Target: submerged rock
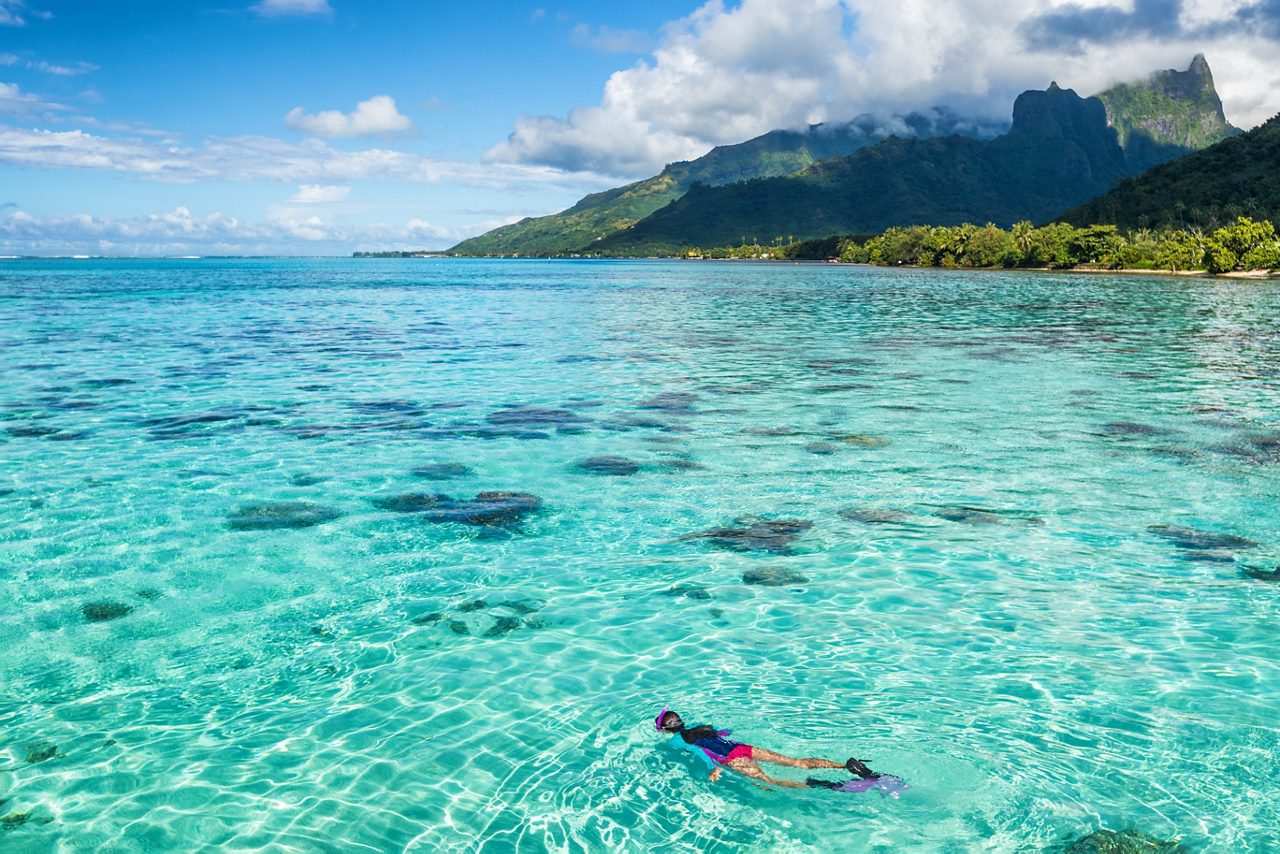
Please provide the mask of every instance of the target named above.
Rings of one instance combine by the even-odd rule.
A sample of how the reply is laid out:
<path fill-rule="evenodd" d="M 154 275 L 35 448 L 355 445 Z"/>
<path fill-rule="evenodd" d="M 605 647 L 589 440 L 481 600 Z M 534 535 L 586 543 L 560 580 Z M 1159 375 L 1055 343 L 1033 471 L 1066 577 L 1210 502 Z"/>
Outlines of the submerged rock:
<path fill-rule="evenodd" d="M 411 624 L 418 626 L 434 625 L 444 619 L 444 612 L 430 612 L 415 617 L 410 620 Z"/>
<path fill-rule="evenodd" d="M 489 606 L 487 601 L 483 599 L 469 600 L 458 605 L 455 610 L 460 613 L 473 613 L 488 608 Z"/>
<path fill-rule="evenodd" d="M 479 492 L 473 499 L 456 499 L 440 494 L 413 493 L 376 499 L 372 503 L 381 509 L 405 513 L 416 513 L 432 523 L 455 523 L 491 527 L 515 525 L 542 507 L 542 500 L 537 496 L 525 493 L 498 491 Z"/>
<path fill-rule="evenodd" d="M 1171 525 L 1151 525 L 1147 530 L 1171 543 L 1179 549 L 1194 551 L 1237 550 L 1253 549 L 1259 545 L 1256 541 L 1230 534 L 1224 534 Z"/>
<path fill-rule="evenodd" d="M 521 599 L 519 600 L 510 600 L 498 603 L 496 607 L 504 607 L 509 609 L 518 614 L 525 615 L 531 614 L 536 612 L 544 607 L 544 603 L 534 599 Z"/>
<path fill-rule="evenodd" d="M 313 486 L 323 483 L 329 479 L 328 476 L 311 474 L 298 474 L 290 478 L 290 484 L 299 487 Z"/>
<path fill-rule="evenodd" d="M 818 441 L 809 443 L 804 446 L 804 450 L 810 454 L 826 456 L 835 454 L 842 450 L 842 446 L 834 443 Z"/>
<path fill-rule="evenodd" d="M 682 597 L 694 600 L 709 600 L 713 597 L 706 587 L 698 585 L 686 583 L 681 583 L 673 586 L 664 591 L 664 595 L 675 597 Z"/>
<path fill-rule="evenodd" d="M 1096 831 L 1067 844 L 1063 850 L 1065 854 L 1183 854 L 1189 850 L 1175 841 L 1158 839 L 1135 829 L 1130 829 L 1117 832 L 1103 829 Z"/>
<path fill-rule="evenodd" d="M 449 627 L 454 633 L 462 635 L 469 635 L 471 634 L 469 626 L 464 622 L 460 620 L 454 620 L 449 623 Z"/>
<path fill-rule="evenodd" d="M 684 536 L 684 540 L 705 540 L 714 546 L 733 551 L 768 551 L 779 553 L 789 550 L 790 545 L 804 532 L 813 527 L 813 522 L 806 520 L 793 520 L 789 519 L 769 520 L 749 516 L 739 518 L 733 527 L 715 528 Z"/>
<path fill-rule="evenodd" d="M 742 574 L 743 584 L 758 586 L 775 587 L 790 586 L 806 584 L 810 581 L 808 577 L 789 569 L 778 567 L 765 567 L 746 571 Z"/>
<path fill-rule="evenodd" d="M 642 409 L 658 410 L 670 412 L 693 412 L 693 404 L 699 398 L 696 394 L 685 392 L 667 392 L 656 395 L 642 402 L 638 406 Z"/>
<path fill-rule="evenodd" d="M 624 457 L 612 456 L 599 456 L 585 459 L 576 463 L 573 468 L 586 473 L 605 476 L 631 476 L 641 471 L 641 463 Z"/>
<path fill-rule="evenodd" d="M 7 830 L 15 829 L 26 823 L 31 817 L 31 813 L 13 813 L 0 817 L 0 829 Z"/>
<path fill-rule="evenodd" d="M 495 619 L 494 624 L 482 635 L 487 638 L 492 638 L 501 637 L 519 628 L 523 625 L 521 619 L 509 616 L 500 616 Z"/>
<path fill-rule="evenodd" d="M 837 511 L 837 515 L 844 519 L 865 524 L 908 524 L 915 518 L 910 514 L 898 510 L 869 508 L 848 508 Z"/>
<path fill-rule="evenodd" d="M 852 446 L 870 449 L 878 449 L 887 447 L 891 445 L 892 441 L 885 437 L 863 434 L 850 434 L 836 437 L 836 441 Z"/>
<path fill-rule="evenodd" d="M 417 513 L 438 507 L 443 503 L 453 500 L 446 495 L 435 493 L 409 493 L 399 495 L 373 499 L 373 504 L 380 509 L 394 512 L 407 513 Z"/>
<path fill-rule="evenodd" d="M 1280 567 L 1267 570 L 1257 567 L 1247 566 L 1242 570 L 1245 576 L 1254 580 L 1271 583 L 1275 583 L 1280 584 Z"/>
<path fill-rule="evenodd" d="M 581 424 L 589 420 L 571 410 L 561 409 L 516 406 L 502 409 L 489 414 L 486 419 L 490 424 L 500 426 L 533 426 L 546 427 L 567 424 Z"/>
<path fill-rule="evenodd" d="M 234 531 L 254 531 L 284 529 L 303 529 L 331 522 L 341 517 L 342 513 L 335 509 L 303 501 L 287 501 L 283 502 L 266 502 L 241 506 L 228 517 L 227 526 Z"/>
<path fill-rule="evenodd" d="M 440 481 L 470 476 L 475 473 L 471 467 L 460 463 L 431 463 L 412 469 L 412 475 L 427 480 Z"/>
<path fill-rule="evenodd" d="M 37 764 L 53 758 L 59 755 L 57 745 L 51 742 L 40 742 L 40 743 L 29 745 L 26 750 L 25 761 L 29 764 Z"/>
<path fill-rule="evenodd" d="M 987 525 L 1021 524 L 1031 526 L 1039 526 L 1044 524 L 1044 520 L 1038 517 L 1013 511 L 994 510 L 967 506 L 941 507 L 932 514 L 944 520 L 976 526 Z"/>
<path fill-rule="evenodd" d="M 96 623 L 116 620 L 129 615 L 134 607 L 123 603 L 110 601 L 88 602 L 80 607 L 82 615 L 87 622 Z"/>
<path fill-rule="evenodd" d="M 1169 431 L 1153 426 L 1135 422 L 1117 421 L 1105 424 L 1102 428 L 1105 434 L 1120 436 L 1155 436 L 1166 435 Z"/>

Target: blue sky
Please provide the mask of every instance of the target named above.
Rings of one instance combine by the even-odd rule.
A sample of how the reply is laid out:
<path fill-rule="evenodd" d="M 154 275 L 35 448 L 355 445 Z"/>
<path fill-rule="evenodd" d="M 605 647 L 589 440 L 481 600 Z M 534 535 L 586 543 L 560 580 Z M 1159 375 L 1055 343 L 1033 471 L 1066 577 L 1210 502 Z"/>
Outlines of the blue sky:
<path fill-rule="evenodd" d="M 563 209 L 585 193 L 657 172 L 663 164 L 778 127 L 942 104 L 977 114 L 1004 116 L 1015 92 L 1056 78 L 1085 92 L 1156 68 L 1185 65 L 1197 50 L 1208 53 L 1232 120 L 1247 127 L 1277 111 L 1276 28 L 1274 2 L 1193 0 L 1000 3 L 995 0 L 753 0 L 702 3 L 655 0 L 642 4 L 315 0 L 188 0 L 184 2 L 0 0 L 0 254 L 275 252 L 338 254 L 369 248 L 440 248 L 513 218 Z M 1108 37 L 1120 27 L 1128 34 L 1123 45 Z"/>

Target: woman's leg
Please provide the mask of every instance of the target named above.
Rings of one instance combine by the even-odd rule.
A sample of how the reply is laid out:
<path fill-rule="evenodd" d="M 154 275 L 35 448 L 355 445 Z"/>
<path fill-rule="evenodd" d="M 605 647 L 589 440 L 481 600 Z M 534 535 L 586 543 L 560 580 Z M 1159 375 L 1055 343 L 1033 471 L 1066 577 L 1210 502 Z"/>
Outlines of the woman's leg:
<path fill-rule="evenodd" d="M 742 758 L 729 760 L 727 767 L 736 772 L 757 780 L 778 786 L 792 788 L 809 788 L 807 784 L 803 783 L 774 779 L 765 774 L 755 761 Z"/>
<path fill-rule="evenodd" d="M 807 769 L 846 769 L 845 763 L 818 758 L 794 758 L 753 746 L 752 751 L 753 759 L 759 762 L 766 762 L 791 767 Z"/>

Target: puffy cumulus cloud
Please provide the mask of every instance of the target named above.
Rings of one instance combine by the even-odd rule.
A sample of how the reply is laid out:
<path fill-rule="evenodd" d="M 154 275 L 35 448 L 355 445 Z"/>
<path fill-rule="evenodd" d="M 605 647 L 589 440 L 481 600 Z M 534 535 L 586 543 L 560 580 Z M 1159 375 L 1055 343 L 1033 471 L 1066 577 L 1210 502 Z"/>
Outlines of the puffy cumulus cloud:
<path fill-rule="evenodd" d="M 335 109 L 308 115 L 302 107 L 296 107 L 285 116 L 286 127 L 326 138 L 353 137 L 402 134 L 412 131 L 412 121 L 398 111 L 395 100 L 387 95 L 378 95 L 359 103 L 353 113 L 345 114 Z"/>
<path fill-rule="evenodd" d="M 1280 66 L 1272 60 L 1280 46 L 1280 2 L 1273 0 L 1031 0 L 1017 4 L 998 0 L 746 0 L 731 6 L 712 0 L 687 17 L 668 24 L 651 56 L 609 76 L 599 104 L 575 108 L 566 117 L 530 116 L 519 118 L 509 139 L 487 152 L 490 161 L 546 164 L 633 176 L 651 174 L 668 161 L 700 155 L 713 145 L 738 142 L 775 128 L 846 119 L 865 113 L 902 113 L 942 104 L 978 116 L 1007 118 L 1014 97 L 1024 89 L 1045 87 L 1052 78 L 1089 95 L 1118 80 L 1133 79 L 1159 68 L 1185 67 L 1197 52 L 1207 53 L 1231 120 L 1246 127 L 1259 123 L 1280 108 L 1280 99 L 1272 95 L 1280 81 Z"/>
<path fill-rule="evenodd" d="M 156 255 L 214 254 L 345 254 L 360 249 L 442 249 L 501 223 L 483 222 L 460 228 L 445 228 L 415 217 L 401 224 L 375 223 L 352 223 L 288 206 L 272 209 L 265 221 L 253 222 L 215 212 L 199 216 L 183 205 L 168 212 L 137 217 L 115 218 L 84 215 L 36 217 L 19 210 L 0 214 L 0 254 L 55 254 Z"/>
<path fill-rule="evenodd" d="M 609 187 L 609 179 L 589 173 L 568 173 L 548 167 L 513 164 L 485 164 L 437 160 L 399 151 L 378 148 L 350 151 L 335 148 L 316 139 L 295 143 L 264 137 L 209 138 L 199 146 L 185 146 L 164 140 L 99 135 L 80 130 L 58 131 L 0 127 L 0 163 L 30 168 L 85 169 L 129 174 L 150 180 L 177 183 L 211 180 L 239 182 L 272 181 L 299 184 L 343 184 L 348 182 L 389 180 L 431 183 L 442 181 L 515 192 L 535 186 L 580 191 Z"/>
<path fill-rule="evenodd" d="M 330 14 L 332 10 L 327 0 L 262 0 L 252 7 L 255 12 L 265 17 L 324 15 Z"/>
<path fill-rule="evenodd" d="M 311 204 L 334 203 L 344 201 L 351 192 L 351 187 L 342 185 L 325 185 L 305 184 L 299 186 L 298 192 L 289 200 L 296 203 Z"/>

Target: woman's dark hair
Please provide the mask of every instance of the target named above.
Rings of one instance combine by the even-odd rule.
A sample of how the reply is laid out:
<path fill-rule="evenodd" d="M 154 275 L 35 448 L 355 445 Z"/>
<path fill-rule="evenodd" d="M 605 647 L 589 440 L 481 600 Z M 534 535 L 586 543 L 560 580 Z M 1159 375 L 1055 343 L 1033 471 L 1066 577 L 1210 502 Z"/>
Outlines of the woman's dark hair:
<path fill-rule="evenodd" d="M 685 728 L 682 726 L 678 732 L 683 740 L 687 744 L 692 744 L 701 739 L 718 737 L 718 732 L 713 726 L 705 725 L 702 725 L 691 728 Z"/>

